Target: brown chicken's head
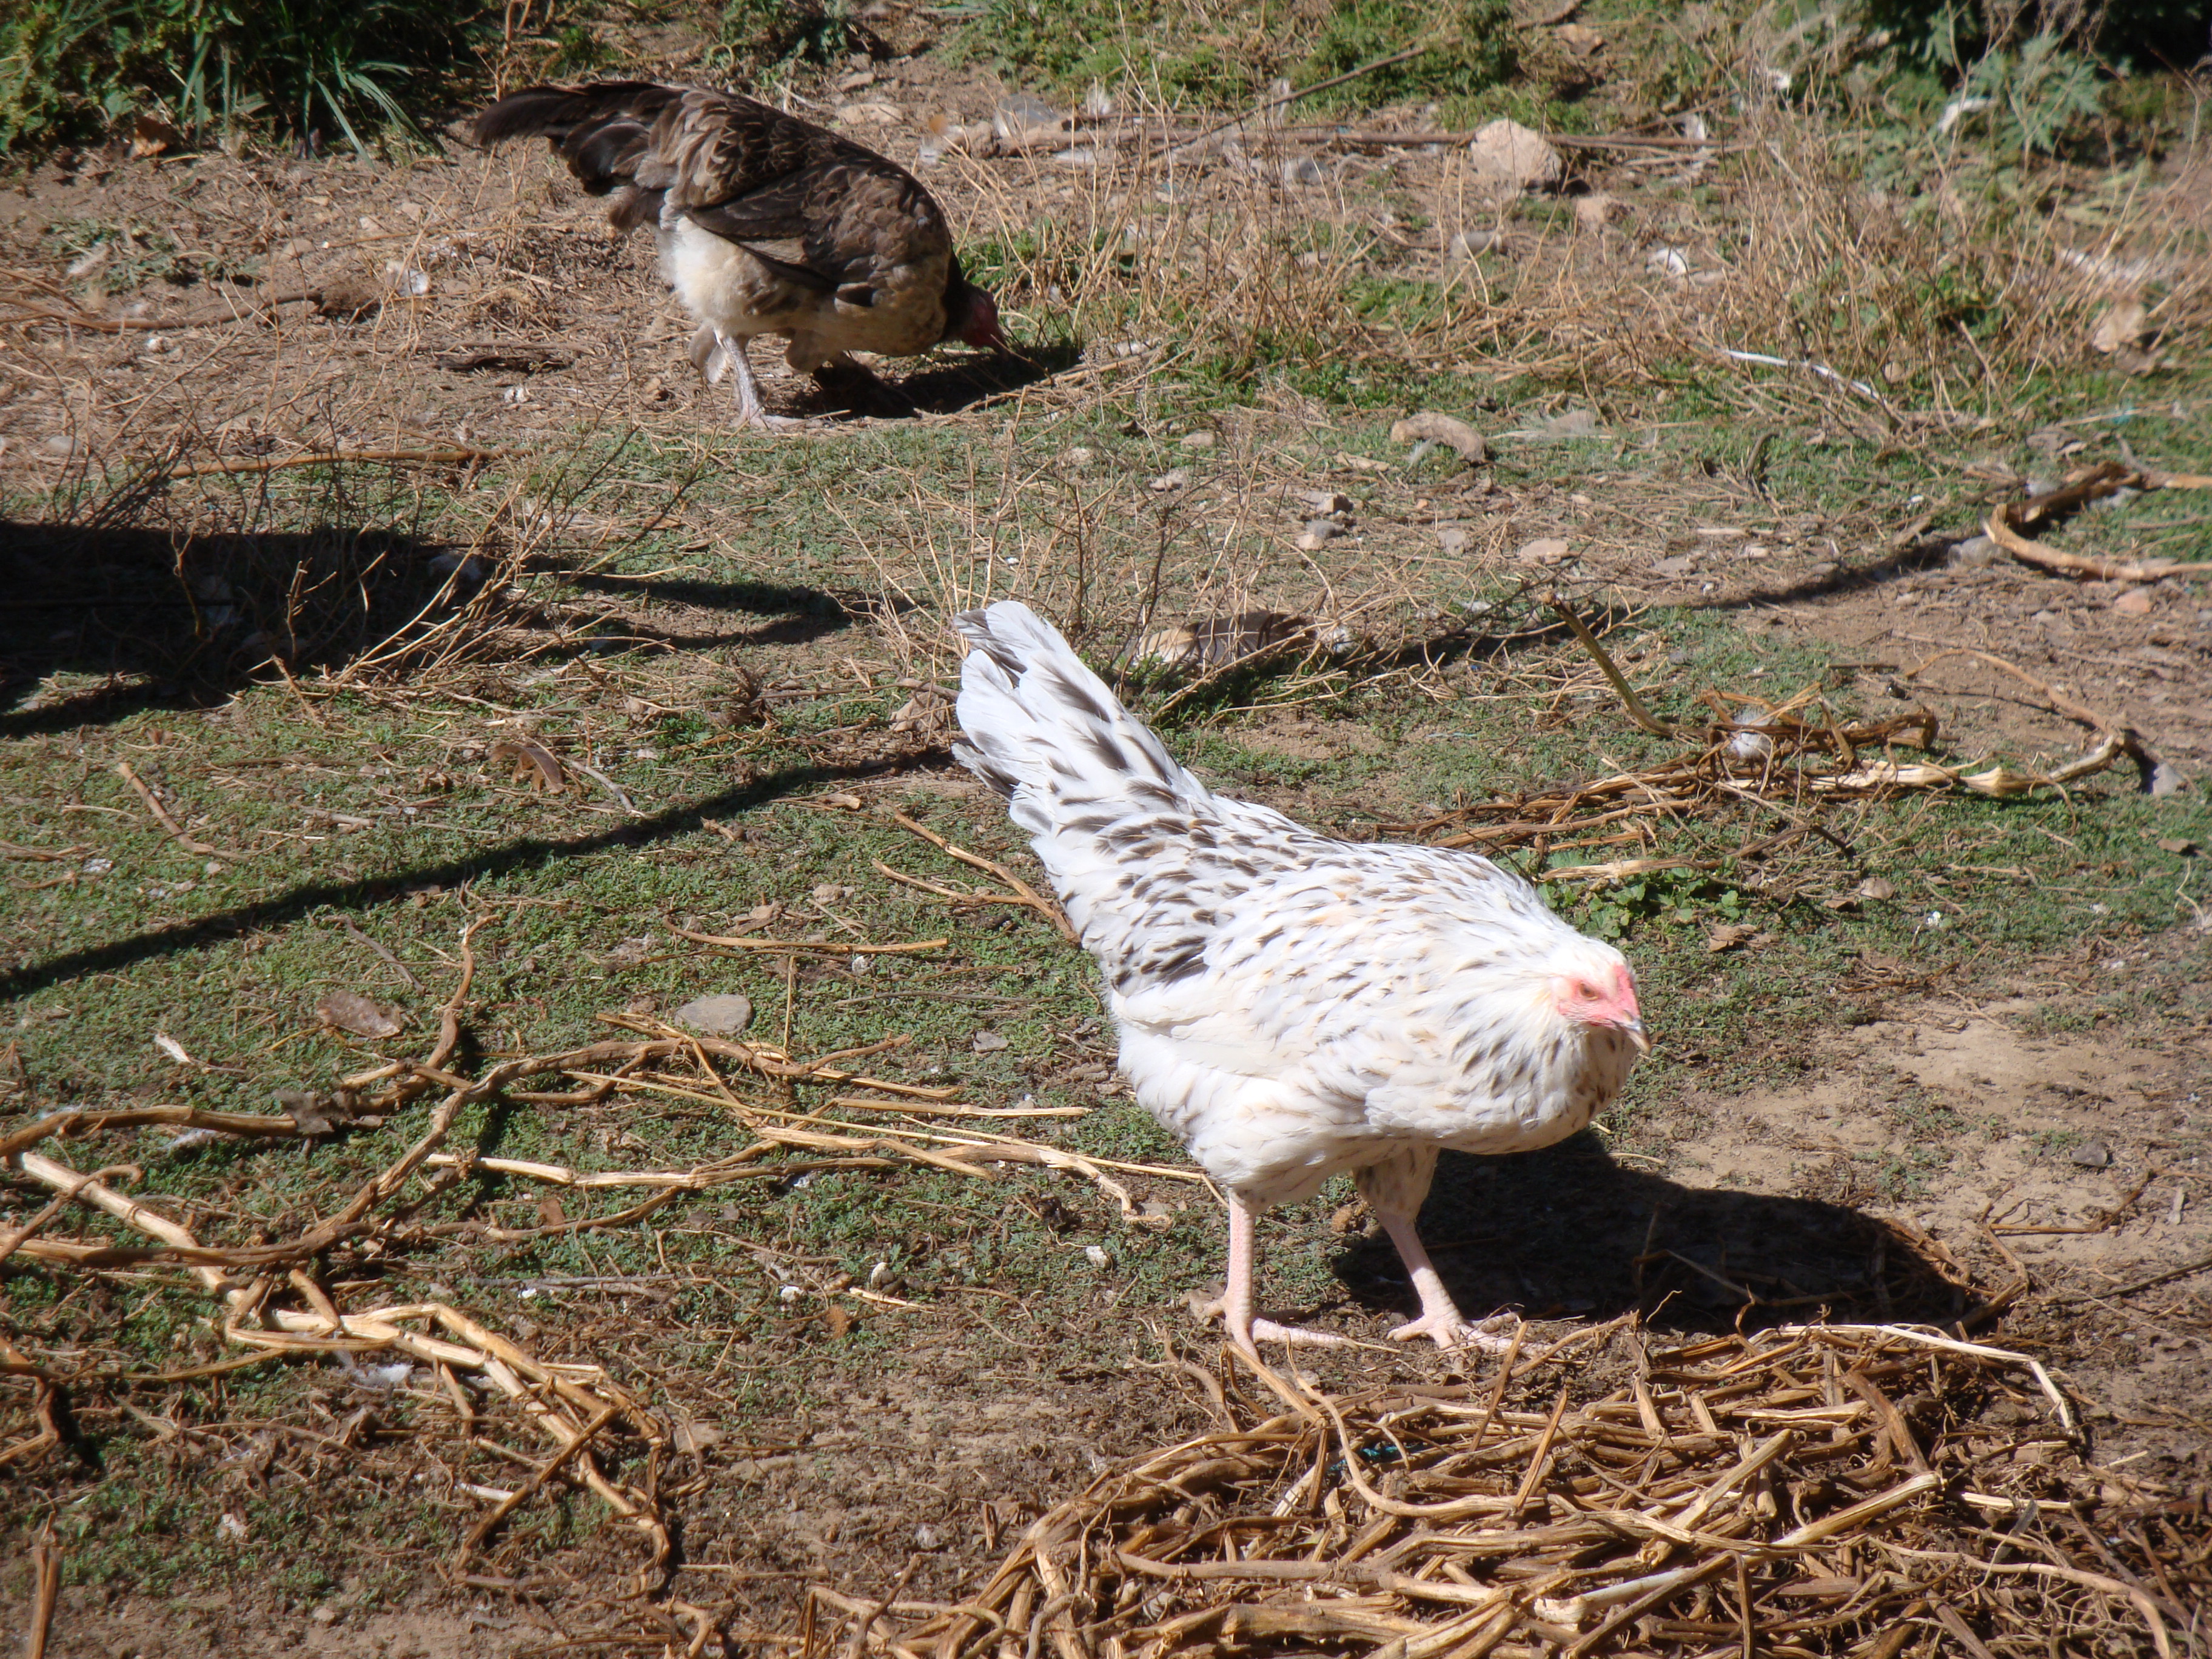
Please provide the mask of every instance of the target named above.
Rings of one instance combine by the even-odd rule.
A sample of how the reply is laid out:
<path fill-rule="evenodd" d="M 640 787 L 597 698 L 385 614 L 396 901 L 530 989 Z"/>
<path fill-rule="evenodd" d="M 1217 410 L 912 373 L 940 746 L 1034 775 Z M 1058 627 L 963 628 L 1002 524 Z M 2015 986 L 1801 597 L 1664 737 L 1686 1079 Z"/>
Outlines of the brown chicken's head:
<path fill-rule="evenodd" d="M 946 325 L 944 339 L 957 339 L 976 348 L 995 351 L 1008 349 L 1008 343 L 999 325 L 997 307 L 991 294 L 969 283 L 955 261 L 945 293 Z"/>

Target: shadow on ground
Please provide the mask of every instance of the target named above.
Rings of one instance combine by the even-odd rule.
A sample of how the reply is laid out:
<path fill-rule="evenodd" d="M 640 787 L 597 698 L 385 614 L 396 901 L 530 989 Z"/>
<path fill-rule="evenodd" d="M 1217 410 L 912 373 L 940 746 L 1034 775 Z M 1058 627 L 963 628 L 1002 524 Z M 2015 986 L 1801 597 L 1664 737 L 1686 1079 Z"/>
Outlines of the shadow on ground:
<path fill-rule="evenodd" d="M 433 860 L 356 880 L 310 881 L 260 901 L 94 945 L 21 963 L 0 973 L 0 1001 L 93 974 L 112 973 L 144 961 L 298 921 L 326 906 L 353 914 L 398 901 L 418 887 L 450 888 L 483 878 L 592 854 L 615 847 L 635 847 L 698 831 L 703 819 L 744 813 L 793 792 L 878 775 L 912 763 L 912 755 L 848 765 L 803 765 L 769 774 L 751 782 L 599 832 L 568 837 L 519 837 L 461 856 Z"/>
<path fill-rule="evenodd" d="M 1588 1132 L 1552 1149 L 1494 1158 L 1444 1153 L 1420 1225 L 1448 1287 L 1469 1318 L 1510 1309 L 1526 1316 L 1602 1320 L 1638 1310 L 1652 1328 L 1688 1334 L 1719 1333 L 1814 1318 L 1949 1322 L 1966 1313 L 1966 1296 L 1881 1220 L 1832 1203 L 1729 1189 L 1691 1188 L 1617 1163 Z M 1416 1301 L 1387 1239 L 1362 1237 L 1339 1255 L 1334 1271 L 1363 1306 L 1417 1309 Z"/>
<path fill-rule="evenodd" d="M 335 667 L 436 608 L 458 562 L 435 544 L 375 526 L 334 526 L 299 532 L 197 534 L 159 529 L 0 522 L 0 738 L 17 738 L 122 719 L 148 706 L 218 702 L 268 672 L 271 658 L 282 656 L 295 672 Z M 102 684 L 21 707 L 34 689 L 56 673 L 98 677 Z"/>

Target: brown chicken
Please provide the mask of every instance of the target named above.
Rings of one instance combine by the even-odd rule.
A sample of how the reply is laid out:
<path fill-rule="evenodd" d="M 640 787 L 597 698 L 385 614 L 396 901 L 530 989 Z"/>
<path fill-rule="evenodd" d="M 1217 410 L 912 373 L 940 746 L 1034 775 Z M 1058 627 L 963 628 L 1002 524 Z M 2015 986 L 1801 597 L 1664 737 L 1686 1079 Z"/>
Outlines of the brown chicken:
<path fill-rule="evenodd" d="M 539 86 L 513 93 L 477 115 L 474 132 L 479 144 L 543 133 L 589 193 L 612 197 L 609 218 L 619 231 L 653 224 L 664 274 L 698 323 L 690 356 L 710 383 L 733 371 L 738 423 L 784 424 L 764 413 L 745 349 L 755 335 L 786 335 L 790 368 L 820 377 L 825 370 L 854 369 L 848 351 L 909 356 L 950 339 L 994 350 L 1005 347 L 993 298 L 965 279 L 940 205 L 913 176 L 892 161 L 836 134 L 742 95 L 689 86 L 617 81 L 575 87 Z"/>

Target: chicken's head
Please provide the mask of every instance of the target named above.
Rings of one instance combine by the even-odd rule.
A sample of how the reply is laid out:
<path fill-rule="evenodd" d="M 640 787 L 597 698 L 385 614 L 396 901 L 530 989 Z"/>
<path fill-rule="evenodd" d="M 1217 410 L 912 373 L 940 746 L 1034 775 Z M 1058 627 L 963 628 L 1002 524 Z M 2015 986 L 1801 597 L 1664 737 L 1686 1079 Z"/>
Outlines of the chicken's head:
<path fill-rule="evenodd" d="M 1636 994 L 1633 972 L 1613 948 L 1585 940 L 1591 948 L 1556 977 L 1552 987 L 1555 1004 L 1561 1017 L 1584 1026 L 1617 1029 L 1626 1033 L 1641 1053 L 1649 1051 Z"/>
<path fill-rule="evenodd" d="M 955 261 L 945 294 L 946 318 L 945 339 L 957 339 L 976 348 L 995 351 L 1006 349 L 1008 343 L 999 325 L 997 307 L 991 294 L 969 283 Z"/>

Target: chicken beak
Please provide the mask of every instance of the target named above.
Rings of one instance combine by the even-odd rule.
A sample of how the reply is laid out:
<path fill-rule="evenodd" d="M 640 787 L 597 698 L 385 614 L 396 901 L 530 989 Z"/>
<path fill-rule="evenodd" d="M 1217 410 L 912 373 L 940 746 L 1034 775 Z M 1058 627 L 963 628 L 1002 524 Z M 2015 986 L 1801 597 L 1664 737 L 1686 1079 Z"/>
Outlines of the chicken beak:
<path fill-rule="evenodd" d="M 1640 1054 L 1648 1054 L 1651 1049 L 1651 1044 L 1645 1032 L 1642 1021 L 1638 1018 L 1625 1023 L 1622 1028 L 1628 1036 Z"/>

